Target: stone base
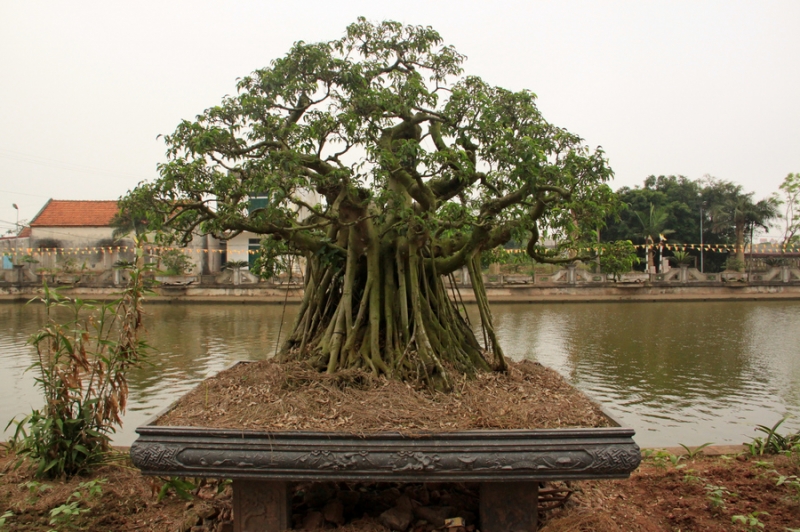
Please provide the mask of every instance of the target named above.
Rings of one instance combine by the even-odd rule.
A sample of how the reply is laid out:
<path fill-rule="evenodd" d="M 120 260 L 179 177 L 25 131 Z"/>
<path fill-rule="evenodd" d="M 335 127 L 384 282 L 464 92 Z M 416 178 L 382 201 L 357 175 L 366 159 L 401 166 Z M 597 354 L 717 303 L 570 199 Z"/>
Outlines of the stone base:
<path fill-rule="evenodd" d="M 234 480 L 233 489 L 234 532 L 282 532 L 291 528 L 291 499 L 286 482 L 272 481 Z M 538 482 L 487 482 L 480 485 L 480 530 L 484 532 L 536 532 L 538 521 Z"/>
<path fill-rule="evenodd" d="M 538 517 L 538 482 L 510 482 L 498 483 L 482 483 L 480 489 L 480 531 L 485 532 L 536 532 Z"/>
<path fill-rule="evenodd" d="M 291 515 L 291 500 L 286 482 L 276 481 L 233 480 L 233 489 L 234 532 L 280 532 L 292 528 Z"/>

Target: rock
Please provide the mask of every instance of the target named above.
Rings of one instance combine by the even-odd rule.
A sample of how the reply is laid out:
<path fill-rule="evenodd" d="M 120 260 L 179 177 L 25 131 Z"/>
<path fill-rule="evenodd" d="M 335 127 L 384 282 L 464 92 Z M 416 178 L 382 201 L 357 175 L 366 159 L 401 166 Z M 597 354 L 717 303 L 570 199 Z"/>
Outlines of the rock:
<path fill-rule="evenodd" d="M 189 532 L 194 527 L 200 523 L 201 519 L 193 511 L 188 513 L 183 522 L 181 528 L 180 527 L 181 532 Z"/>
<path fill-rule="evenodd" d="M 395 487 L 391 487 L 382 491 L 379 496 L 380 501 L 387 506 L 395 506 L 397 499 L 402 495 L 399 489 Z"/>
<path fill-rule="evenodd" d="M 426 506 L 430 504 L 430 495 L 427 488 L 424 486 L 410 486 L 405 489 L 405 494 L 407 495 L 412 499 L 418 502 L 423 506 Z"/>
<path fill-rule="evenodd" d="M 221 521 L 217 523 L 216 532 L 234 532 L 234 526 L 232 521 Z"/>
<path fill-rule="evenodd" d="M 219 513 L 218 509 L 217 509 L 212 506 L 207 505 L 204 504 L 195 509 L 195 511 L 200 518 L 205 519 L 211 519 L 215 517 Z"/>
<path fill-rule="evenodd" d="M 397 498 L 395 505 L 397 508 L 406 511 L 413 512 L 413 509 L 419 504 L 415 504 L 407 495 L 402 495 Z"/>
<path fill-rule="evenodd" d="M 318 530 L 324 528 L 325 521 L 324 517 L 322 513 L 318 511 L 309 511 L 303 519 L 301 530 Z"/>
<path fill-rule="evenodd" d="M 478 501 L 478 497 L 455 491 L 442 493 L 441 500 L 441 504 L 455 507 L 459 512 L 459 516 L 461 511 L 477 507 Z"/>
<path fill-rule="evenodd" d="M 190 532 L 209 532 L 209 530 L 207 527 L 203 526 L 195 526 L 190 529 Z"/>
<path fill-rule="evenodd" d="M 303 502 L 313 508 L 318 508 L 322 507 L 337 494 L 333 486 L 328 483 L 314 483 L 307 486 L 303 495 Z"/>
<path fill-rule="evenodd" d="M 429 507 L 421 506 L 413 510 L 414 515 L 419 519 L 425 520 L 429 523 L 438 527 L 444 526 L 445 520 L 454 516 L 455 514 L 455 508 L 449 506 L 437 507 L 433 506 Z"/>
<path fill-rule="evenodd" d="M 322 511 L 325 521 L 341 526 L 345 523 L 344 514 L 344 506 L 341 500 L 337 498 L 330 501 L 326 504 Z"/>
<path fill-rule="evenodd" d="M 413 520 L 413 513 L 409 510 L 405 510 L 398 507 L 393 507 L 381 514 L 378 519 L 381 524 L 393 531 L 401 532 L 405 532 L 408 528 Z"/>
<path fill-rule="evenodd" d="M 341 501 L 345 508 L 347 510 L 351 509 L 356 506 L 359 502 L 361 496 L 358 491 L 340 490 L 337 494 L 337 498 Z"/>

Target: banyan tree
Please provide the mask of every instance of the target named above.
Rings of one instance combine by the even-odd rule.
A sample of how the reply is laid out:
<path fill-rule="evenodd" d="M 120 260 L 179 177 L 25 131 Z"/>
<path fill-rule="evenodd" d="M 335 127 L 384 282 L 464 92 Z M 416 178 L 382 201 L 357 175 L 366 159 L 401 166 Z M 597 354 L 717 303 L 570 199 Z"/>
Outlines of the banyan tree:
<path fill-rule="evenodd" d="M 463 55 L 445 44 L 434 29 L 391 22 L 375 24 L 359 18 L 340 40 L 310 44 L 298 41 L 285 56 L 239 80 L 236 93 L 165 136 L 168 161 L 159 167 L 160 179 L 140 185 L 123 199 L 123 209 L 147 213 L 151 228 L 167 228 L 176 239 L 200 231 L 226 238 L 245 231 L 262 235 L 262 267 L 273 257 L 291 255 L 305 257 L 304 295 L 295 322 L 279 354 L 285 360 L 306 360 L 324 372 L 356 367 L 446 390 L 456 375 L 507 367 L 496 335 L 481 273 L 481 253 L 512 241 L 538 262 L 566 262 L 578 258 L 613 204 L 613 195 L 606 183 L 612 174 L 602 149 L 588 150 L 581 138 L 544 120 L 530 91 L 510 91 L 462 74 Z M 451 279 L 458 270 L 468 271 L 481 324 L 470 324 Z M 545 247 L 542 240 L 555 235 L 559 245 Z"/>

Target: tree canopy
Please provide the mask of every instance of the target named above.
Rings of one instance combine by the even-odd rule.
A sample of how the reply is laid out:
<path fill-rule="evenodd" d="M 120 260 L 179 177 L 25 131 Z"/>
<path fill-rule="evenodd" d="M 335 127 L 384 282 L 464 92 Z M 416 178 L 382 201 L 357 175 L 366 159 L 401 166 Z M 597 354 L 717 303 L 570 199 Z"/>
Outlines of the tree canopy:
<path fill-rule="evenodd" d="M 777 205 L 782 205 L 784 222 L 784 233 L 782 242 L 783 246 L 797 244 L 800 239 L 800 173 L 789 173 L 779 187 L 780 193 L 772 199 Z"/>
<path fill-rule="evenodd" d="M 613 176 L 602 149 L 588 149 L 580 137 L 544 120 L 530 90 L 512 91 L 490 85 L 478 77 L 461 75 L 464 57 L 430 28 L 358 19 L 340 40 L 310 44 L 298 41 L 285 56 L 237 81 L 237 91 L 166 136 L 168 162 L 160 166 L 160 179 L 140 185 L 123 200 L 123 209 L 146 213 L 151 229 L 168 228 L 173 237 L 187 239 L 196 230 L 227 238 L 244 231 L 259 234 L 272 254 L 296 254 L 307 258 L 306 289 L 295 326 L 281 352 L 284 358 L 302 358 L 329 372 L 356 366 L 403 378 L 418 379 L 439 389 L 451 386 L 452 374 L 506 367 L 494 330 L 480 274 L 480 254 L 512 239 L 526 244 L 526 252 L 538 262 L 574 261 L 581 240 L 588 239 L 615 207 L 614 195 L 605 183 Z M 486 341 L 482 346 L 442 279 L 463 267 L 469 269 Z M 558 248 L 544 248 L 541 238 L 560 234 Z M 267 198 L 254 206 L 252 198 Z"/>
<path fill-rule="evenodd" d="M 740 185 L 708 176 L 697 180 L 691 180 L 683 176 L 648 176 L 641 187 L 624 187 L 618 190 L 619 199 L 625 207 L 617 217 L 607 219 L 607 229 L 601 234 L 604 241 L 629 239 L 636 243 L 648 243 L 647 225 L 655 225 L 657 230 L 650 238 L 656 241 L 655 233 L 664 234 L 671 243 L 700 243 L 701 219 L 702 212 L 702 241 L 705 245 L 722 244 L 732 245 L 736 249 L 739 260 L 743 260 L 744 244 L 749 235 L 745 228 L 769 226 L 770 220 L 778 215 L 776 199 L 753 201 L 753 193 L 745 193 Z M 720 269 L 727 258 L 727 254 L 706 250 L 704 255 L 707 268 L 713 271 Z M 694 250 L 692 254 L 698 255 L 700 251 Z"/>

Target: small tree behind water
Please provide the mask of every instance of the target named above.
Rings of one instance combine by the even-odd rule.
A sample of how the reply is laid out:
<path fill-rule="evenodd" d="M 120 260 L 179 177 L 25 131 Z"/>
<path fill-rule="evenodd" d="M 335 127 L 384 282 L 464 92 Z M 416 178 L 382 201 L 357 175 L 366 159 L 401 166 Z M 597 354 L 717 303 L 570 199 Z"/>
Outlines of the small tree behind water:
<path fill-rule="evenodd" d="M 17 425 L 11 442 L 21 460 L 27 458 L 36 463 L 38 476 L 57 477 L 64 475 L 71 476 L 85 471 L 102 461 L 109 448 L 110 436 L 121 423 L 121 416 L 125 411 L 128 393 L 127 374 L 130 368 L 140 364 L 147 346 L 140 340 L 144 286 L 142 250 L 139 246 L 137 265 L 131 268 L 129 285 L 117 300 L 109 303 L 97 304 L 64 296 L 44 285 L 42 295 L 34 300 L 45 304 L 47 320 L 44 326 L 28 340 L 36 350 L 37 358 L 30 368 L 38 373 L 36 381 L 44 396 L 44 407 L 36 409 L 19 421 L 13 419 L 8 426 Z M 66 312 L 70 318 L 61 321 Z"/>

